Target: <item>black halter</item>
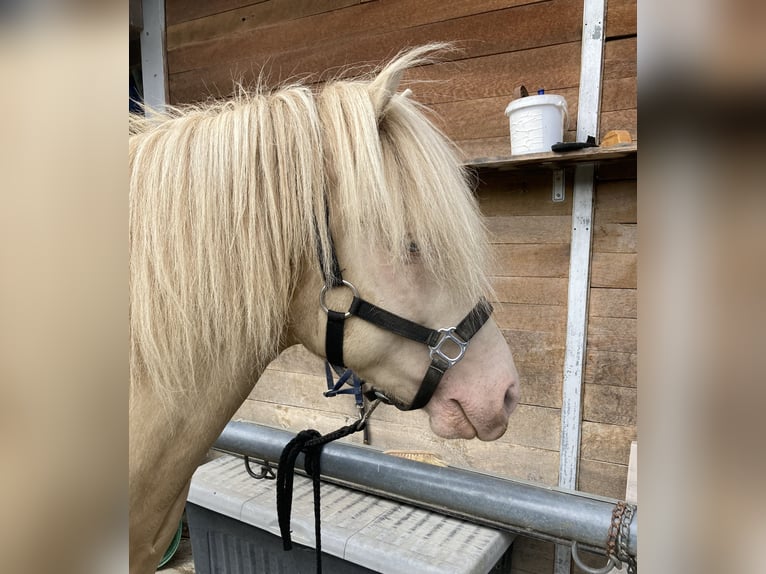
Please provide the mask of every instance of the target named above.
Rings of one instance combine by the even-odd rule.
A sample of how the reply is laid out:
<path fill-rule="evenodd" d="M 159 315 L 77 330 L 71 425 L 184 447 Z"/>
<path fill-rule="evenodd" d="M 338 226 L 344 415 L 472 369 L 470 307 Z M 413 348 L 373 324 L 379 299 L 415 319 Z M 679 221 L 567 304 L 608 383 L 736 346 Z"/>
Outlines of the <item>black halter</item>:
<path fill-rule="evenodd" d="M 435 330 L 413 322 L 374 305 L 362 299 L 354 285 L 343 279 L 333 244 L 332 247 L 332 276 L 327 278 L 320 294 L 320 305 L 327 315 L 325 350 L 328 363 L 338 372 L 342 372 L 345 367 L 343 355 L 343 345 L 345 321 L 351 317 L 358 317 L 385 330 L 428 346 L 430 354 L 431 362 L 415 397 L 409 406 L 392 400 L 383 393 L 372 388 L 364 394 L 371 400 L 379 399 L 404 411 L 419 409 L 428 403 L 447 369 L 458 363 L 464 356 L 470 341 L 488 319 L 493 309 L 489 302 L 482 297 L 477 304 L 462 320 L 456 327 Z M 328 308 L 325 301 L 327 290 L 343 286 L 352 290 L 353 300 L 347 312 L 334 311 Z M 444 348 L 445 344 L 454 346 L 450 355 Z"/>

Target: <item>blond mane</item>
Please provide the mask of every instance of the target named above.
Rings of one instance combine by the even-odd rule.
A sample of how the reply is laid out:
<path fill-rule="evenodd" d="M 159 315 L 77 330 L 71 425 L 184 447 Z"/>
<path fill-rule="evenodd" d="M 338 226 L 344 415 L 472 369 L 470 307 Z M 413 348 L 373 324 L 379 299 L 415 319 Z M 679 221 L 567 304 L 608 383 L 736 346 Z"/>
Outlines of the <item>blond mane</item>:
<path fill-rule="evenodd" d="M 327 209 L 333 228 L 384 246 L 395 266 L 407 263 L 409 243 L 417 243 L 425 268 L 457 294 L 474 299 L 488 288 L 484 267 L 486 243 L 485 232 L 455 150 L 412 99 L 400 94 L 392 96 L 383 110 L 375 110 L 382 81 L 421 63 L 437 47 L 427 46 L 401 54 L 373 78 L 331 82 L 316 93 L 306 86 L 292 85 L 273 91 L 241 92 L 229 101 L 177 108 L 147 118 L 131 116 L 129 151 L 130 191 L 130 308 L 132 385 L 151 384 L 167 395 L 213 379 L 224 389 L 237 373 L 257 373 L 274 357 L 287 320 L 289 302 L 303 264 L 318 266 L 317 247 L 328 253 Z"/>

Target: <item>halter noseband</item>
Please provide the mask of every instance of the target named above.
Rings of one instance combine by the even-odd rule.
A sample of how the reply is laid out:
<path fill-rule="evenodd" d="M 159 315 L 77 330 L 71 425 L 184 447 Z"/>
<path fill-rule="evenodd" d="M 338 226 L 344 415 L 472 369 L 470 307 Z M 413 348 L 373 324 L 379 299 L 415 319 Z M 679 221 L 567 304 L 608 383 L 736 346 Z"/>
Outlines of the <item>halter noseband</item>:
<path fill-rule="evenodd" d="M 352 283 L 342 279 L 336 257 L 333 251 L 333 279 L 325 283 L 320 294 L 320 305 L 327 315 L 326 339 L 325 346 L 327 360 L 338 372 L 345 366 L 343 355 L 343 344 L 345 320 L 353 316 L 358 317 L 385 330 L 428 346 L 430 354 L 431 363 L 411 404 L 407 406 L 392 400 L 382 393 L 373 388 L 364 394 L 371 400 L 380 399 L 405 411 L 422 408 L 428 403 L 447 369 L 451 368 L 463 358 L 472 338 L 486 322 L 492 312 L 492 306 L 482 297 L 477 304 L 462 320 L 456 327 L 435 330 L 413 322 L 363 300 Z M 348 310 L 344 312 L 335 311 L 328 308 L 325 299 L 328 289 L 344 286 L 352 290 L 353 300 Z M 445 344 L 452 344 L 456 353 L 444 349 Z"/>

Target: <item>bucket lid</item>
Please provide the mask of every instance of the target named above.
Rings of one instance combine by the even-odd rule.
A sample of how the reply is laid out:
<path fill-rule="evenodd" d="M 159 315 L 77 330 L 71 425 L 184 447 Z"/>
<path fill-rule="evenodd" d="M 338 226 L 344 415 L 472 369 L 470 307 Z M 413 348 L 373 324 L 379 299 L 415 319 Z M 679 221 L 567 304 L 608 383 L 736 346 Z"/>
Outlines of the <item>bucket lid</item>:
<path fill-rule="evenodd" d="M 552 94 L 544 94 L 518 98 L 510 102 L 505 110 L 505 115 L 510 115 L 513 111 L 527 107 L 543 105 L 552 105 L 563 108 L 566 115 L 567 111 L 567 106 L 565 98 L 563 96 Z"/>

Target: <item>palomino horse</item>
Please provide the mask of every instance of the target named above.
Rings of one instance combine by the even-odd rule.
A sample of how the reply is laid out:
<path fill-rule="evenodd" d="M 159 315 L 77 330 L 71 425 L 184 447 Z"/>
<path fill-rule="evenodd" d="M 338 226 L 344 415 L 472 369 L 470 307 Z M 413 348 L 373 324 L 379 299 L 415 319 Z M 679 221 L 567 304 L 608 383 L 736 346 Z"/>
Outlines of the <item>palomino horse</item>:
<path fill-rule="evenodd" d="M 364 299 L 423 326 L 438 329 L 460 324 L 489 289 L 484 267 L 487 245 L 483 222 L 454 149 L 406 93 L 395 93 L 404 70 L 423 63 L 434 45 L 402 53 L 373 79 L 331 82 L 316 93 L 298 84 L 272 92 L 241 93 L 231 101 L 173 110 L 146 119 L 132 117 L 129 151 L 130 187 L 131 350 L 130 447 L 130 569 L 133 574 L 153 572 L 179 523 L 193 470 L 249 393 L 268 363 L 289 346 L 300 342 L 317 355 L 325 356 L 326 307 L 347 309 L 350 290 L 331 282 L 338 270 Z M 425 406 L 433 432 L 442 437 L 494 440 L 503 434 L 518 397 L 517 373 L 507 343 L 491 318 L 483 317 L 467 349 L 437 349 L 461 361 L 446 372 Z M 352 316 L 341 339 L 343 362 L 399 406 L 411 405 L 432 359 L 424 345 Z M 461 340 L 449 330 L 447 339 L 454 348 Z"/>

